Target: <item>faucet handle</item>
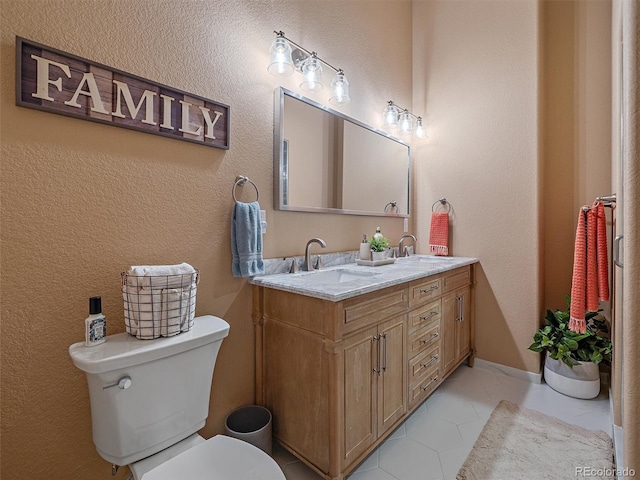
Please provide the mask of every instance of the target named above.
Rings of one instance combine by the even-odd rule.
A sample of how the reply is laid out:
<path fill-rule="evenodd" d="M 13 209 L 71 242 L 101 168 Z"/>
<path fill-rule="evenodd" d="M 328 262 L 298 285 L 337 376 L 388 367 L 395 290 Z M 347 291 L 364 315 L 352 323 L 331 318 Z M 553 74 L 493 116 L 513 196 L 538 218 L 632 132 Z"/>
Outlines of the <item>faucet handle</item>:
<path fill-rule="evenodd" d="M 291 266 L 289 270 L 289 273 L 298 273 L 298 267 L 297 262 L 295 257 L 294 257 L 290 260 L 292 260 Z"/>
<path fill-rule="evenodd" d="M 318 255 L 317 258 L 316 264 L 314 268 L 319 270 L 323 268 L 323 263 L 320 255 Z"/>

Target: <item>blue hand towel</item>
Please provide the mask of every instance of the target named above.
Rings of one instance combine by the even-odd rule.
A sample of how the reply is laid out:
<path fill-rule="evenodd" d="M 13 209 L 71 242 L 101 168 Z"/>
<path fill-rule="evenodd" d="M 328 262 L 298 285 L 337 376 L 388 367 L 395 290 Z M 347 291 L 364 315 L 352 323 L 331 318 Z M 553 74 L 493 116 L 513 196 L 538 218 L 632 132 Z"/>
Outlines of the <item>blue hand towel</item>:
<path fill-rule="evenodd" d="M 234 277 L 248 277 L 264 273 L 264 264 L 262 254 L 262 243 L 260 211 L 260 206 L 257 201 L 249 203 L 236 202 L 232 217 L 231 233 L 232 263 L 232 272 Z"/>

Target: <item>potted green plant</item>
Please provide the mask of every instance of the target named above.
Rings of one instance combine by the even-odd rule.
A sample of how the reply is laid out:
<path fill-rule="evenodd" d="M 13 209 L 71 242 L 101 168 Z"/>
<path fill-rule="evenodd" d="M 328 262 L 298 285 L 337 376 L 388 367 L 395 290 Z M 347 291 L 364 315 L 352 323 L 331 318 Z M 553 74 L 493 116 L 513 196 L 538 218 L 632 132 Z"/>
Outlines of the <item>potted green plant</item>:
<path fill-rule="evenodd" d="M 370 247 L 372 254 L 372 260 L 379 260 L 384 259 L 387 250 L 389 246 L 389 240 L 382 236 L 376 236 L 374 235 L 369 242 Z"/>
<path fill-rule="evenodd" d="M 545 352 L 544 378 L 547 384 L 560 393 L 578 398 L 595 398 L 600 392 L 599 364 L 609 364 L 611 358 L 612 346 L 611 340 L 607 337 L 608 329 L 605 319 L 597 312 L 587 312 L 585 319 L 587 323 L 586 333 L 580 334 L 572 331 L 568 328 L 570 317 L 569 310 L 547 310 L 545 318 L 545 325 L 536 331 L 534 335 L 534 341 L 529 347 L 533 352 Z"/>

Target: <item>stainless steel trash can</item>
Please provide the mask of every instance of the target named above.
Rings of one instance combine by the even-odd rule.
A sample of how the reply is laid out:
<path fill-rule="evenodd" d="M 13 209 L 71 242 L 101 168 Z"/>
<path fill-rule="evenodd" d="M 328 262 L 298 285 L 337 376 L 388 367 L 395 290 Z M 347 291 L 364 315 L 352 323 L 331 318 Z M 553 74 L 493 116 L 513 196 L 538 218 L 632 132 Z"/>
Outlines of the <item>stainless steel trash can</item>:
<path fill-rule="evenodd" d="M 225 426 L 225 431 L 227 435 L 247 442 L 261 449 L 269 455 L 272 453 L 272 417 L 271 413 L 267 408 L 256 405 L 249 405 L 237 409 L 233 411 L 226 417 Z"/>

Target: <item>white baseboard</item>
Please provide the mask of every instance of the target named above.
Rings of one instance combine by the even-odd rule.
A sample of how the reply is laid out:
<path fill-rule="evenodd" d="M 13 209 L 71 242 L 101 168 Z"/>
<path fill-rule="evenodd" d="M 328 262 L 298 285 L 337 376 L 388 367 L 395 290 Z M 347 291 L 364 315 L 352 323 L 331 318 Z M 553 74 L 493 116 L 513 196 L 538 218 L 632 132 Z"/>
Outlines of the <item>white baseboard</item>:
<path fill-rule="evenodd" d="M 476 367 L 491 371 L 503 373 L 503 374 L 533 383 L 542 383 L 542 372 L 537 373 L 530 372 L 491 362 L 482 359 L 476 358 L 474 360 L 474 367 Z"/>

